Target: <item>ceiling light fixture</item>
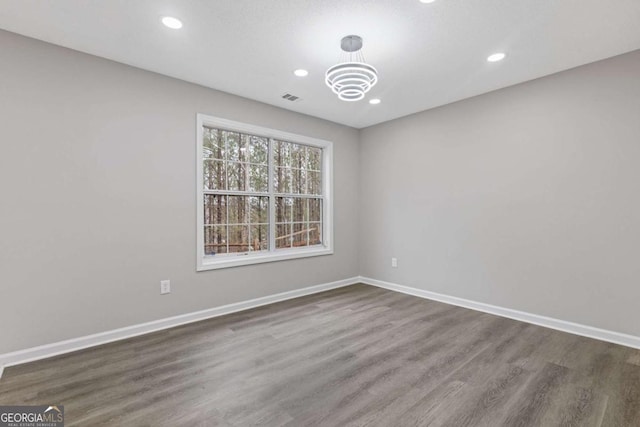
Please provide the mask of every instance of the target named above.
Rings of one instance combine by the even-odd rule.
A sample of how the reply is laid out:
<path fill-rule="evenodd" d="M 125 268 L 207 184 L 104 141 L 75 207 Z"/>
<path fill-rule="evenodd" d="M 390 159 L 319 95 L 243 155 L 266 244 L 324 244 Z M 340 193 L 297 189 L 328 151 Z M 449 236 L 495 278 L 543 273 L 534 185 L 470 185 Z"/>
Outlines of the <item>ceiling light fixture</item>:
<path fill-rule="evenodd" d="M 378 98 L 374 98 L 369 100 L 369 103 L 373 105 L 376 105 L 381 103 L 381 100 Z"/>
<path fill-rule="evenodd" d="M 341 41 L 341 47 L 344 52 L 341 62 L 333 66 L 327 70 L 325 82 L 340 99 L 344 101 L 357 101 L 363 99 L 366 93 L 377 83 L 378 79 L 377 71 L 373 66 L 366 64 L 361 50 L 363 43 L 362 38 L 356 35 L 351 35 L 344 37 Z"/>
<path fill-rule="evenodd" d="M 179 29 L 183 27 L 183 23 L 178 19 L 173 17 L 167 16 L 166 16 L 161 19 L 161 22 L 167 27 L 173 29 Z"/>
<path fill-rule="evenodd" d="M 303 69 L 298 69 L 294 71 L 294 74 L 299 77 L 305 77 L 309 74 L 307 70 Z"/>
<path fill-rule="evenodd" d="M 487 59 L 488 62 L 497 62 L 503 60 L 507 54 L 499 52 L 501 53 L 495 53 L 489 56 Z"/>
<path fill-rule="evenodd" d="M 432 3 L 436 0 L 418 0 L 422 3 L 427 4 Z"/>

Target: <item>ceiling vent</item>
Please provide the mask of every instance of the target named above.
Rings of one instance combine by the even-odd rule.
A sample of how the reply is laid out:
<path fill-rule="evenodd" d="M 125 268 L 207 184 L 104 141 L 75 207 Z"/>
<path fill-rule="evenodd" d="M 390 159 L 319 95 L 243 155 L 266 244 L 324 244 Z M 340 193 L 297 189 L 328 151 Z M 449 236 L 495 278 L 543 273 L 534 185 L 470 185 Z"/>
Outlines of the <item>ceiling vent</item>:
<path fill-rule="evenodd" d="M 299 100 L 299 97 L 288 93 L 287 93 L 283 95 L 282 98 L 293 102 Z"/>

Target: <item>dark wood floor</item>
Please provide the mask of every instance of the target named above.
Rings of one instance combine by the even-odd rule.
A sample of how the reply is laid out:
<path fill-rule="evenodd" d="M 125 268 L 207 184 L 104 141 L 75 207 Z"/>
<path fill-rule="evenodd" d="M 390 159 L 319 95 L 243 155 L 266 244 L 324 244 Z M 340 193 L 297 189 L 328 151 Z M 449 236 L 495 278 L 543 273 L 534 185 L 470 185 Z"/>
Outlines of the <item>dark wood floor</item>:
<path fill-rule="evenodd" d="M 65 404 L 66 425 L 99 426 L 365 426 L 640 426 L 640 351 L 363 285 L 355 285 L 40 361 L 6 369 L 0 384 L 0 404 Z"/>

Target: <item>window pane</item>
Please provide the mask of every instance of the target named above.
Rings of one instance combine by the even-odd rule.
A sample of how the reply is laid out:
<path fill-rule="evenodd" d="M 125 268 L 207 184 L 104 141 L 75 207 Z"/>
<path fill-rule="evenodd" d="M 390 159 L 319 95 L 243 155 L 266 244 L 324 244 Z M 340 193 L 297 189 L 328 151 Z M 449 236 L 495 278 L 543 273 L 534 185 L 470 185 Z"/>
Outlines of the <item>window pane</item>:
<path fill-rule="evenodd" d="M 229 225 L 229 253 L 244 252 L 248 252 L 249 248 L 249 225 Z"/>
<path fill-rule="evenodd" d="M 250 223 L 255 224 L 260 223 L 264 224 L 269 222 L 269 197 L 249 197 L 250 209 Z"/>
<path fill-rule="evenodd" d="M 306 166 L 306 148 L 304 145 L 296 144 L 290 144 L 291 150 L 291 167 L 301 169 Z"/>
<path fill-rule="evenodd" d="M 237 161 L 238 160 L 242 162 L 248 162 L 249 160 L 249 148 L 251 136 L 242 134 L 240 136 L 240 143 L 238 155 Z M 233 160 L 235 159 L 231 159 L 229 160 Z"/>
<path fill-rule="evenodd" d="M 322 224 L 320 223 L 310 223 L 308 227 L 309 231 L 309 245 L 321 245 L 322 243 Z"/>
<path fill-rule="evenodd" d="M 248 137 L 235 132 L 222 131 L 222 137 L 226 140 L 227 156 L 227 160 L 232 161 L 246 161 L 247 153 L 246 154 L 248 142 Z"/>
<path fill-rule="evenodd" d="M 321 155 L 322 151 L 320 148 L 312 147 L 307 147 L 307 169 L 319 171 L 322 170 L 321 165 L 321 160 L 322 156 Z"/>
<path fill-rule="evenodd" d="M 309 221 L 314 222 L 322 222 L 322 199 L 309 199 Z"/>
<path fill-rule="evenodd" d="M 220 195 L 204 195 L 204 225 L 221 225 L 227 223 L 227 215 L 226 196 Z"/>
<path fill-rule="evenodd" d="M 247 224 L 249 221 L 249 216 L 248 197 L 244 196 L 232 196 L 228 196 L 228 224 Z"/>
<path fill-rule="evenodd" d="M 268 166 L 254 165 L 253 164 L 249 166 L 249 191 L 254 192 L 268 192 Z"/>
<path fill-rule="evenodd" d="M 291 193 L 296 194 L 305 194 L 307 185 L 306 181 L 307 177 L 307 172 L 303 170 L 299 169 L 291 169 Z"/>
<path fill-rule="evenodd" d="M 250 136 L 249 143 L 249 160 L 251 163 L 266 164 L 268 163 L 268 140 L 269 139 L 255 136 Z"/>
<path fill-rule="evenodd" d="M 214 255 L 227 252 L 227 246 L 226 242 L 227 238 L 227 226 L 205 226 L 204 229 L 205 240 L 204 244 L 205 248 L 205 255 Z"/>
<path fill-rule="evenodd" d="M 276 200 L 276 223 L 288 222 L 292 222 L 292 209 L 293 199 L 287 198 L 278 197 Z"/>
<path fill-rule="evenodd" d="M 291 144 L 286 142 L 280 141 L 274 141 L 273 147 L 274 151 L 274 160 L 275 166 L 280 167 L 291 167 Z"/>
<path fill-rule="evenodd" d="M 251 250 L 254 251 L 267 250 L 269 241 L 268 234 L 268 225 L 252 225 L 251 228 Z"/>
<path fill-rule="evenodd" d="M 321 176 L 321 172 L 307 172 L 308 176 L 307 180 L 308 190 L 308 194 L 321 195 L 322 193 Z"/>
<path fill-rule="evenodd" d="M 204 190 L 222 190 L 226 189 L 226 182 L 225 163 L 221 161 L 215 160 L 203 160 Z"/>
<path fill-rule="evenodd" d="M 306 222 L 308 219 L 308 200 L 304 198 L 293 198 L 292 211 L 292 218 L 293 222 Z"/>
<path fill-rule="evenodd" d="M 224 159 L 224 155 L 225 151 L 224 142 L 221 137 L 220 131 L 216 129 L 204 128 L 203 135 L 204 139 L 203 144 L 203 159 Z"/>
<path fill-rule="evenodd" d="M 295 247 L 308 246 L 308 235 L 309 231 L 307 227 L 307 224 L 303 223 L 293 223 L 293 231 L 292 235 L 293 241 L 292 245 Z"/>
<path fill-rule="evenodd" d="M 291 186 L 291 169 L 287 168 L 276 168 L 274 178 L 275 182 L 274 184 L 276 192 L 281 193 L 289 193 Z"/>
<path fill-rule="evenodd" d="M 248 166 L 246 163 L 229 162 L 227 163 L 228 185 L 228 189 L 231 191 L 246 191 Z"/>
<path fill-rule="evenodd" d="M 291 247 L 291 224 L 280 224 L 276 226 L 276 248 L 286 248 Z"/>

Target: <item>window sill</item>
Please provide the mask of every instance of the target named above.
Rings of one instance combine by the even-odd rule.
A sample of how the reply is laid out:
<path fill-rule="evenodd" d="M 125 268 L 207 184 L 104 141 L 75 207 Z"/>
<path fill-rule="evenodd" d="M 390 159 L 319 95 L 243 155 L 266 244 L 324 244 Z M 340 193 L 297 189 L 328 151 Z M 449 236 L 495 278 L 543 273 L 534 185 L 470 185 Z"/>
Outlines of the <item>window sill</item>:
<path fill-rule="evenodd" d="M 232 256 L 227 256 L 216 258 L 213 256 L 200 259 L 197 267 L 197 271 L 203 271 L 264 263 L 311 257 L 329 255 L 333 254 L 333 248 L 319 247 L 321 248 L 297 249 L 292 251 L 284 250 L 278 250 L 274 252 L 270 252 L 265 254 L 252 254 Z"/>

